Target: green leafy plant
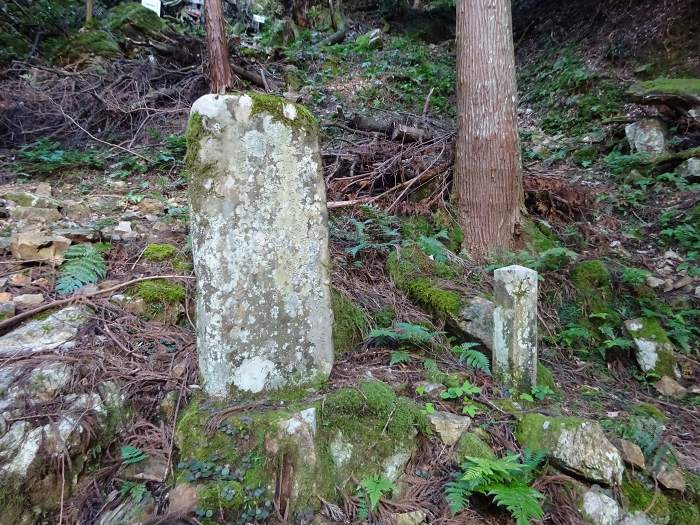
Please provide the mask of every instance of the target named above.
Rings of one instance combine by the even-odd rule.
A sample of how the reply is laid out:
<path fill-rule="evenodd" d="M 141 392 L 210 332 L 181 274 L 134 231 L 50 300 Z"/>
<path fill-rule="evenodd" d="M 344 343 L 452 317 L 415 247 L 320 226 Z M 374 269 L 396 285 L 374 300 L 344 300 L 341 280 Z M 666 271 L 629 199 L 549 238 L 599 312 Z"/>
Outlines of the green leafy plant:
<path fill-rule="evenodd" d="M 130 497 L 135 503 L 139 503 L 143 500 L 145 496 L 149 491 L 144 483 L 135 483 L 131 481 L 123 481 L 119 489 L 119 493 L 121 497 Z"/>
<path fill-rule="evenodd" d="M 557 335 L 556 338 L 561 345 L 567 348 L 571 348 L 578 342 L 586 343 L 590 338 L 590 333 L 587 327 L 581 325 L 572 323 L 564 330 Z"/>
<path fill-rule="evenodd" d="M 435 412 L 434 404 L 426 402 L 424 406 L 421 410 L 422 415 L 427 415 L 431 414 Z"/>
<path fill-rule="evenodd" d="M 544 495 L 530 486 L 535 471 L 544 457 L 544 451 L 533 453 L 526 449 L 523 453 L 522 459 L 516 455 L 509 455 L 502 458 L 490 458 L 468 457 L 461 467 L 461 471 L 445 487 L 445 495 L 452 512 L 456 514 L 468 506 L 468 499 L 475 493 L 491 497 L 495 504 L 508 510 L 518 525 L 528 525 L 532 519 L 541 519 L 544 514 L 541 504 Z"/>
<path fill-rule="evenodd" d="M 359 512 L 361 519 L 367 519 L 368 514 L 367 510 L 374 512 L 380 499 L 384 495 L 390 494 L 395 490 L 395 486 L 392 481 L 382 475 L 374 475 L 366 478 L 362 479 L 360 485 L 364 491 L 364 495 L 369 499 L 369 510 L 367 507 L 365 498 L 361 496 L 361 501 L 364 500 L 365 506 L 360 506 L 361 511 Z"/>
<path fill-rule="evenodd" d="M 407 363 L 411 362 L 411 357 L 409 353 L 403 350 L 398 350 L 396 351 L 392 351 L 390 355 L 390 366 Z"/>
<path fill-rule="evenodd" d="M 34 173 L 50 173 L 57 170 L 80 167 L 95 168 L 101 168 L 103 165 L 103 161 L 95 151 L 87 151 L 67 150 L 63 149 L 59 143 L 45 139 L 42 139 L 24 148 L 21 152 L 20 156 L 24 162 L 23 170 Z"/>
<path fill-rule="evenodd" d="M 462 409 L 462 413 L 467 415 L 471 417 L 473 417 L 478 413 L 479 407 L 473 403 L 469 402 L 470 401 L 465 401 L 465 402 Z"/>
<path fill-rule="evenodd" d="M 430 237 L 424 236 L 420 236 L 417 241 L 419 248 L 425 253 L 437 262 L 447 262 L 447 250 L 445 246 L 441 241 L 442 240 L 449 241 L 449 236 L 447 230 L 442 230 Z"/>
<path fill-rule="evenodd" d="M 490 364 L 487 356 L 473 347 L 479 347 L 479 343 L 461 343 L 463 344 L 453 347 L 452 346 L 452 351 L 458 354 L 460 361 L 465 363 L 471 367 L 480 370 L 489 375 L 491 375 Z"/>
<path fill-rule="evenodd" d="M 382 328 L 374 329 L 369 333 L 369 338 L 384 341 L 403 343 L 425 344 L 430 342 L 442 332 L 432 331 L 421 325 L 410 323 L 399 322 L 394 324 L 392 328 L 388 329 Z"/>
<path fill-rule="evenodd" d="M 622 275 L 621 278 L 623 283 L 628 284 L 634 287 L 638 287 L 644 284 L 646 280 L 651 274 L 648 270 L 639 268 L 624 267 L 622 271 Z"/>
<path fill-rule="evenodd" d="M 107 272 L 107 267 L 102 254 L 111 247 L 107 244 L 77 244 L 69 247 L 64 254 L 64 261 L 59 268 L 56 283 L 56 290 L 59 294 L 64 295 L 68 294 L 88 284 L 92 284 L 105 277 Z"/>
<path fill-rule="evenodd" d="M 399 244 L 400 234 L 397 228 L 398 219 L 378 209 L 365 205 L 361 210 L 365 220 L 359 220 L 353 217 L 335 221 L 331 225 L 331 234 L 347 244 L 345 252 L 356 258 L 361 251 L 376 251 L 385 252 Z"/>
<path fill-rule="evenodd" d="M 532 388 L 531 393 L 533 397 L 539 400 L 543 400 L 547 397 L 556 394 L 549 386 L 545 385 L 536 385 Z"/>
<path fill-rule="evenodd" d="M 461 386 L 457 387 L 450 387 L 445 391 L 440 394 L 441 399 L 457 399 L 463 396 L 470 396 L 479 395 L 481 392 L 481 388 L 473 385 L 466 379 Z"/>
<path fill-rule="evenodd" d="M 126 465 L 136 464 L 145 460 L 148 458 L 148 455 L 138 448 L 130 445 L 125 445 L 121 447 L 121 455 L 122 463 Z"/>

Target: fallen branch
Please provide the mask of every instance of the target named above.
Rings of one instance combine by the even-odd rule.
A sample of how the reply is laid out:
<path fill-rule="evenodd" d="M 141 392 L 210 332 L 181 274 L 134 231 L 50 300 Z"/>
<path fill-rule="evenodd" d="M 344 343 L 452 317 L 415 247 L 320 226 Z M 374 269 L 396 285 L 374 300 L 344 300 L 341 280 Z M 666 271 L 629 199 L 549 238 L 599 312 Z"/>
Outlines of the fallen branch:
<path fill-rule="evenodd" d="M 334 20 L 338 29 L 334 33 L 327 37 L 321 40 L 316 46 L 317 48 L 329 45 L 332 45 L 340 43 L 344 41 L 347 35 L 348 29 L 348 25 L 346 19 L 343 14 L 338 11 L 337 15 Z"/>
<path fill-rule="evenodd" d="M 128 281 L 103 290 L 82 294 L 75 294 L 67 298 L 58 300 L 21 313 L 0 322 L 0 335 L 4 334 L 7 330 L 20 322 L 44 311 L 85 299 L 98 296 L 118 290 L 143 281 L 158 279 L 181 279 L 192 280 L 196 278 L 192 276 L 172 275 L 162 275 L 158 276 L 152 276 L 139 278 Z"/>

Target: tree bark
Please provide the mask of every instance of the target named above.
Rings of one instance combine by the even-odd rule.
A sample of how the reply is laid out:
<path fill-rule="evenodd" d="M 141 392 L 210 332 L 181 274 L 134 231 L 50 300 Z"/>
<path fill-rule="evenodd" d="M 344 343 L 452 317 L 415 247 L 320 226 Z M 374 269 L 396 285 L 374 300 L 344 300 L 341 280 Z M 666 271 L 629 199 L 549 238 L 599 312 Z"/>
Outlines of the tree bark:
<path fill-rule="evenodd" d="M 464 249 L 477 261 L 484 261 L 488 255 L 500 249 L 507 250 L 512 247 L 523 199 L 522 183 L 520 171 L 520 151 L 517 127 L 517 93 L 512 32 L 511 0 L 457 0 L 457 92 L 458 130 L 454 171 L 454 191 L 458 209 L 459 221 L 464 231 Z"/>
<path fill-rule="evenodd" d="M 209 80 L 212 93 L 223 93 L 233 85 L 233 79 L 230 65 L 228 43 L 225 32 L 224 19 L 222 0 L 206 0 L 205 7 L 205 21 L 209 62 Z"/>
<path fill-rule="evenodd" d="M 93 18 L 94 4 L 94 0 L 86 0 L 86 6 L 85 23 L 85 27 L 90 27 L 92 24 Z"/>

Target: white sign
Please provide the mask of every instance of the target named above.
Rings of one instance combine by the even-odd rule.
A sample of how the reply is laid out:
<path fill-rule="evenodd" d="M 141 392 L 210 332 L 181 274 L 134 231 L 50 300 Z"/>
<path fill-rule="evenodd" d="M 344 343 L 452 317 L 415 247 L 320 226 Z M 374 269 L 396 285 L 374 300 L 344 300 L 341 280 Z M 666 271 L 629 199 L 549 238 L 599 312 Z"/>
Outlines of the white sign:
<path fill-rule="evenodd" d="M 142 5 L 146 8 L 153 11 L 160 16 L 161 6 L 161 1 L 159 0 L 141 0 Z"/>

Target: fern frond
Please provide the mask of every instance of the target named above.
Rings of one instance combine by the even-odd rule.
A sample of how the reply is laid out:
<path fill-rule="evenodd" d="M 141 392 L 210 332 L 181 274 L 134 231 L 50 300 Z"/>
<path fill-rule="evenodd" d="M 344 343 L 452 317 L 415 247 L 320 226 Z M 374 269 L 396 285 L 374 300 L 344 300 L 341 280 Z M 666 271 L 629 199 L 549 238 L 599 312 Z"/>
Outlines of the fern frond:
<path fill-rule="evenodd" d="M 540 502 L 543 498 L 543 494 L 523 483 L 519 484 L 512 483 L 507 485 L 503 484 L 496 484 L 487 486 L 483 488 L 483 493 L 492 497 L 494 502 L 499 506 L 507 509 L 516 521 L 517 525 L 530 525 L 531 519 L 540 519 L 544 516 L 544 512 Z"/>
<path fill-rule="evenodd" d="M 464 472 L 463 479 L 467 481 L 481 480 L 485 483 L 497 483 L 509 481 L 525 469 L 525 465 L 519 462 L 518 456 L 514 455 L 509 455 L 503 458 L 490 458 L 468 457 L 466 462 L 462 466 Z"/>
<path fill-rule="evenodd" d="M 545 457 L 547 453 L 547 449 L 532 450 L 526 447 L 523 451 L 523 457 L 522 462 L 525 466 L 527 471 L 533 471 L 539 467 Z"/>
<path fill-rule="evenodd" d="M 66 295 L 88 284 L 92 284 L 105 277 L 107 273 L 107 268 L 102 253 L 108 249 L 108 245 L 79 244 L 71 246 L 67 249 L 64 255 L 64 263 L 59 267 L 56 285 L 56 290 L 61 295 Z"/>
<path fill-rule="evenodd" d="M 463 510 L 467 507 L 467 501 L 472 493 L 472 483 L 469 482 L 462 479 L 455 479 L 445 484 L 444 490 L 446 499 L 451 512 L 455 514 Z"/>

